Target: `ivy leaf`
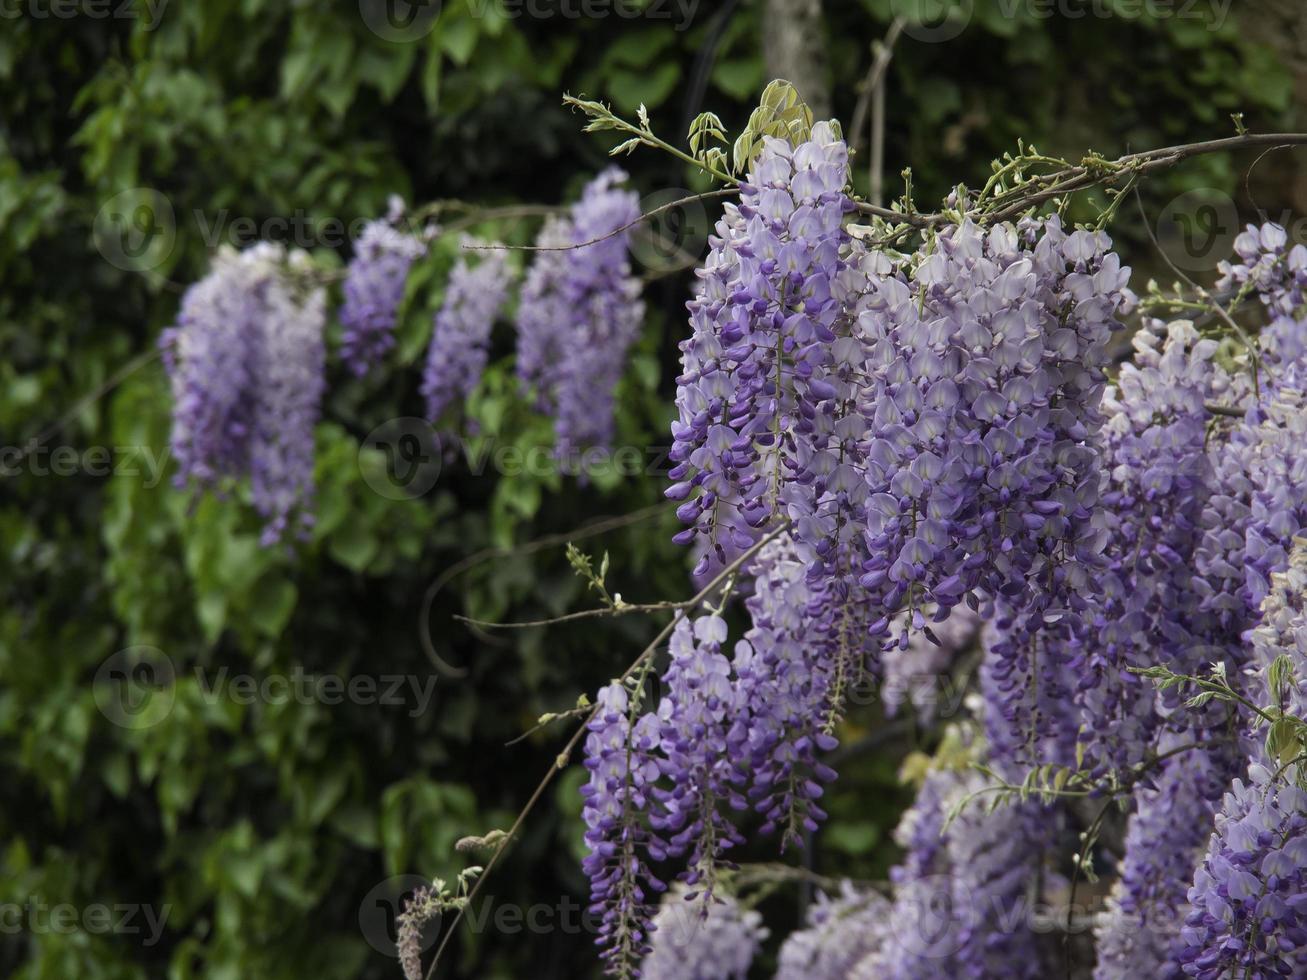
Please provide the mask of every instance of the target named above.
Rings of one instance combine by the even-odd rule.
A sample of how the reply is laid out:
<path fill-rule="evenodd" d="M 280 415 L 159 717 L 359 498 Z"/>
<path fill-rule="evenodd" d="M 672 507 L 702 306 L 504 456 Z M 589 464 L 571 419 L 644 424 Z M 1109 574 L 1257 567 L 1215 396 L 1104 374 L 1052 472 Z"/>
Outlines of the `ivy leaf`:
<path fill-rule="evenodd" d="M 328 550 L 330 555 L 341 564 L 356 572 L 362 572 L 376 556 L 379 550 L 379 543 L 375 536 L 366 529 L 357 521 L 352 521 L 343 525 L 328 538 Z"/>
<path fill-rule="evenodd" d="M 252 625 L 266 636 L 273 639 L 280 636 L 292 614 L 298 598 L 298 590 L 293 582 L 278 576 L 265 575 L 253 589 L 252 600 L 248 613 Z"/>
<path fill-rule="evenodd" d="M 447 24 L 443 18 L 437 29 L 440 45 L 454 63 L 461 67 L 467 65 L 476 46 L 479 32 L 476 22 L 470 18 L 458 18 Z"/>

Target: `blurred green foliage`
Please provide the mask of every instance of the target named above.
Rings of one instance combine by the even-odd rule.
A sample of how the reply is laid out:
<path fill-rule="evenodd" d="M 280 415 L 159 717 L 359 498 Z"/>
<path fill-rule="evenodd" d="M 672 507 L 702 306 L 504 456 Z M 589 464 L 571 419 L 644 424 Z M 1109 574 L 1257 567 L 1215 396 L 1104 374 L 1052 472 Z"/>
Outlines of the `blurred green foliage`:
<path fill-rule="evenodd" d="M 430 621 L 439 655 L 468 671 L 463 679 L 438 675 L 419 642 L 418 618 L 428 586 L 456 561 L 487 548 L 505 548 L 658 502 L 660 477 L 609 473 L 582 485 L 556 473 L 507 477 L 450 457 L 433 489 L 413 500 L 372 489 L 385 460 L 362 443 L 382 423 L 420 414 L 416 374 L 453 246 L 439 248 L 413 276 L 397 355 L 382 376 L 360 383 L 333 367 L 327 413 L 318 433 L 319 522 L 312 541 L 294 551 L 260 550 L 250 510 L 238 498 L 194 500 L 169 486 L 167 389 L 152 346 L 216 243 L 281 218 L 325 264 L 348 258 L 329 231 L 384 212 L 389 195 L 493 204 L 565 202 L 604 161 L 604 145 L 558 105 L 563 89 L 609 100 L 624 114 L 646 103 L 660 133 L 675 139 L 703 108 L 738 128 L 764 83 L 759 3 L 684 5 L 624 3 L 629 17 L 567 17 L 568 7 L 447 0 L 412 40 L 389 41 L 370 28 L 380 3 L 231 0 L 127 6 L 122 18 L 91 4 L 64 18 L 33 0 L 0 29 L 0 429 L 6 475 L 0 478 L 0 908 L 145 904 L 168 915 L 160 939 L 93 927 L 59 930 L 29 918 L 0 935 L 0 974 L 22 978 L 345 978 L 398 976 L 396 960 L 372 948 L 358 918 L 365 895 L 392 874 L 450 875 L 463 865 L 454 840 L 508 824 L 559 747 L 552 732 L 505 750 L 505 742 L 623 668 L 651 628 L 630 618 L 484 637 L 453 623 L 455 613 L 490 619 L 552 615 L 588 602 L 557 547 L 488 560 L 455 577 L 435 596 Z M 1048 151 L 1114 153 L 1229 132 L 1228 112 L 1245 111 L 1250 129 L 1272 126 L 1288 102 L 1288 77 L 1230 21 L 1217 27 L 1176 18 L 1042 18 L 1041 5 L 977 0 L 970 25 L 947 44 L 901 40 L 890 76 L 888 174 L 912 164 L 919 202 L 987 175 L 986 161 L 1026 137 Z M 806 859 L 819 868 L 882 875 L 893 855 L 884 844 L 905 794 L 894 787 L 899 745 L 848 762 L 832 806 L 836 821 Z M 497 905 L 582 901 L 576 768 L 564 774 L 487 890 Z M 620 445 L 663 445 L 688 274 L 651 282 L 649 322 L 621 394 Z M 508 935 L 488 927 L 462 936 L 445 976 L 546 978 L 589 971 L 588 936 L 571 928 Z M 149 728 L 117 726 L 96 704 L 96 673 L 116 651 L 144 644 L 164 651 L 176 674 L 168 716 Z M 666 514 L 600 538 L 614 559 L 608 580 L 633 600 L 683 596 L 687 573 Z M 400 674 L 436 693 L 398 705 L 240 699 L 213 686 L 224 676 L 288 677 L 300 672 L 345 679 Z M 116 266 L 97 246 L 97 214 L 120 193 L 143 187 L 165 196 L 176 234 L 147 274 Z M 474 451 L 547 447 L 551 428 L 516 396 L 506 326 L 485 382 L 469 406 Z M 903 2 L 828 3 L 829 68 L 837 114 L 850 118 L 871 49 Z M 1151 202 L 1191 186 L 1233 187 L 1232 163 L 1208 157 L 1148 186 Z M 643 152 L 623 161 L 644 193 L 703 184 L 676 162 Z M 535 223 L 523 218 L 485 228 L 509 241 L 529 241 Z M 58 447 L 80 460 L 56 476 Z M 793 919 L 793 894 L 768 905 Z M 108 473 L 83 453 L 108 452 Z M 851 718 L 851 739 L 875 718 Z M 34 436 L 42 448 L 15 463 Z"/>

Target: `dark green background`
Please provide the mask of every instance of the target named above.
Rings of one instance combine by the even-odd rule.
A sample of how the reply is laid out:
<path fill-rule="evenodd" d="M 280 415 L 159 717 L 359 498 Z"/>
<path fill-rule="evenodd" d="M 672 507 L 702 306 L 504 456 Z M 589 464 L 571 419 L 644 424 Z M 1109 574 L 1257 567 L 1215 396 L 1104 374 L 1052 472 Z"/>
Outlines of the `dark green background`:
<path fill-rule="evenodd" d="M 139 935 L 23 928 L 0 931 L 0 975 L 28 978 L 398 978 L 396 960 L 371 950 L 358 923 L 363 896 L 392 874 L 452 875 L 464 862 L 453 841 L 509 822 L 563 742 L 556 729 L 507 750 L 504 743 L 622 669 L 656 627 L 646 620 L 597 621 L 486 639 L 451 621 L 454 613 L 504 620 L 554 614 L 589 603 L 556 547 L 479 564 L 440 591 L 430 620 L 438 649 L 469 676 L 439 679 L 429 709 L 415 718 L 407 706 L 242 703 L 204 698 L 195 674 L 432 675 L 416 627 L 424 591 L 452 563 L 483 548 L 511 546 L 658 502 L 661 477 L 505 478 L 448 460 L 434 490 L 416 500 L 392 500 L 369 489 L 358 445 L 382 421 L 421 414 L 417 374 L 451 249 L 443 247 L 416 274 L 395 360 L 369 382 L 349 380 L 334 361 L 319 442 L 320 527 L 295 553 L 259 550 L 256 523 L 242 500 L 202 500 L 127 473 L 53 475 L 27 457 L 0 484 L 0 902 L 170 906 L 162 941 L 146 948 Z M 700 4 L 685 29 L 657 16 L 566 17 L 557 2 L 537 4 L 555 17 L 502 17 L 491 0 L 448 0 L 429 34 L 400 44 L 378 38 L 353 2 L 172 0 L 158 16 L 48 16 L 49 0 L 5 0 L 0 50 L 0 445 L 114 449 L 165 451 L 169 404 L 161 365 L 150 360 L 102 397 L 83 400 L 152 346 L 206 263 L 205 228 L 239 219 L 349 222 L 383 213 L 388 196 L 494 205 L 564 203 L 604 164 L 607 143 L 559 105 L 564 90 L 609 100 L 624 114 L 645 102 L 659 132 L 676 141 L 703 108 L 738 129 L 765 82 L 760 3 Z M 887 186 L 897 195 L 899 169 L 913 166 L 918 202 L 934 202 L 958 181 L 984 182 L 988 160 L 1026 138 L 1047 151 L 1116 153 L 1231 133 L 1234 110 L 1255 130 L 1293 126 L 1294 52 L 1260 45 L 1284 35 L 1269 12 L 1236 11 L 1221 25 L 1176 16 L 1132 17 L 1139 4 L 1098 2 L 1112 17 L 1035 16 L 1045 5 L 978 0 L 969 26 L 947 44 L 901 39 L 888 79 Z M 906 798 L 893 777 L 911 732 L 849 759 L 832 798 L 833 819 L 806 860 L 819 871 L 881 876 L 894 858 L 886 836 Z M 486 890 L 498 906 L 576 907 L 586 891 L 579 869 L 579 767 L 561 777 Z M 689 273 L 650 282 L 648 323 L 620 395 L 619 442 L 643 449 L 664 444 Z M 482 979 L 590 975 L 589 937 L 565 928 L 512 934 L 491 927 L 462 934 L 442 975 Z M 175 704 L 163 722 L 139 731 L 113 725 L 97 707 L 92 684 L 106 657 L 137 644 L 161 649 L 176 668 Z M 586 542 L 613 555 L 609 585 L 636 601 L 687 595 L 686 565 L 667 515 Z M 121 192 L 142 187 L 163 195 L 176 218 L 176 240 L 148 275 L 115 267 L 96 246 L 95 216 Z M 828 70 L 836 114 L 848 121 L 871 54 L 895 12 L 889 0 L 827 2 Z M 511 331 L 504 325 L 492 370 L 470 409 L 484 437 L 523 448 L 549 444 L 549 422 L 522 407 L 511 382 Z M 1154 213 L 1185 189 L 1246 196 L 1235 177 L 1250 161 L 1210 157 L 1147 185 L 1145 200 Z M 677 162 L 645 149 L 622 161 L 642 194 L 705 186 Z M 1279 156 L 1261 166 L 1252 190 L 1273 213 L 1294 204 L 1296 172 Z M 1158 268 L 1132 206 L 1114 228 L 1128 259 Z M 783 889 L 765 907 L 778 936 L 795 917 L 799 893 Z M 855 744 L 879 722 L 874 707 L 852 715 L 846 738 Z M 512 241 L 530 240 L 532 219 L 482 228 Z M 349 253 L 309 236 L 323 264 L 338 264 Z M 701 247 L 704 220 L 698 219 L 683 244 Z"/>

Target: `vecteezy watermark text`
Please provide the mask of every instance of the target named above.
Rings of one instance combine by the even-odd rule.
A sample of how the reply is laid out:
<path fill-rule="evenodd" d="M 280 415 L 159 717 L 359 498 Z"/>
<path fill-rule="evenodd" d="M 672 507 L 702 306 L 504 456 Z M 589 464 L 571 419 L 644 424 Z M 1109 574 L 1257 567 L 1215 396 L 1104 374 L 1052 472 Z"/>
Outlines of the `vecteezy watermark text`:
<path fill-rule="evenodd" d="M 94 935 L 144 936 L 141 946 L 152 947 L 161 937 L 172 906 L 166 904 L 160 907 L 136 903 L 92 903 L 82 906 L 64 902 L 51 904 L 34 895 L 23 902 L 0 902 L 0 934 L 69 935 L 78 932 Z"/>
<path fill-rule="evenodd" d="M 0 0 L 0 19 L 16 19 L 25 15 L 34 20 L 67 20 L 77 18 L 103 20 L 112 19 L 119 20 L 138 19 L 144 15 L 150 29 L 158 25 L 170 0 Z"/>
<path fill-rule="evenodd" d="M 243 706 L 261 704 L 277 706 L 287 704 L 336 706 L 345 703 L 362 706 L 375 705 L 407 708 L 410 717 L 417 717 L 427 711 L 435 692 L 437 676 L 407 674 L 349 675 L 310 672 L 297 665 L 290 672 L 259 675 L 235 672 L 224 666 L 210 672 L 200 665 L 193 668 L 194 685 L 200 699 L 210 705 L 225 701 Z M 177 697 L 178 674 L 171 658 L 155 647 L 139 646 L 123 649 L 108 657 L 97 671 L 93 687 L 94 699 L 102 714 L 114 724 L 130 729 L 143 729 L 158 724 L 170 715 Z"/>
<path fill-rule="evenodd" d="M 97 477 L 121 476 L 128 477 L 143 476 L 145 489 L 152 489 L 160 484 L 170 455 L 170 449 L 157 450 L 150 446 L 99 446 L 84 448 L 61 446 L 32 445 L 27 447 L 0 446 L 0 478 L 13 477 L 25 472 L 40 477 L 66 477 L 78 475 Z"/>
<path fill-rule="evenodd" d="M 665 476 L 672 466 L 669 446 L 576 447 L 563 451 L 550 446 L 521 446 L 489 437 L 467 440 L 440 433 L 431 422 L 414 416 L 386 420 L 362 440 L 357 461 L 363 479 L 374 491 L 389 499 L 413 499 L 423 496 L 435 486 L 445 462 L 459 458 L 465 472 L 476 477 L 491 473 L 507 478 L 564 476 L 596 479 L 608 475 L 624 478 L 643 476 Z"/>
<path fill-rule="evenodd" d="M 1014 20 L 1019 18 L 1046 21 L 1056 17 L 1074 24 L 1088 19 L 1101 20 L 1136 21 L 1146 19 L 1154 21 L 1181 20 L 1201 23 L 1209 32 L 1221 29 L 1227 19 L 1233 0 L 997 0 L 996 10 L 1003 19 Z M 978 0 L 890 0 L 892 12 L 905 22 L 904 32 L 914 40 L 927 43 L 942 43 L 957 39 L 973 20 Z"/>
<path fill-rule="evenodd" d="M 504 16 L 511 19 L 522 17 L 543 20 L 558 18 L 570 20 L 616 18 L 672 21 L 673 30 L 682 31 L 692 25 L 701 0 L 470 0 L 470 6 L 474 16 L 483 17 L 492 9 L 496 9 Z"/>

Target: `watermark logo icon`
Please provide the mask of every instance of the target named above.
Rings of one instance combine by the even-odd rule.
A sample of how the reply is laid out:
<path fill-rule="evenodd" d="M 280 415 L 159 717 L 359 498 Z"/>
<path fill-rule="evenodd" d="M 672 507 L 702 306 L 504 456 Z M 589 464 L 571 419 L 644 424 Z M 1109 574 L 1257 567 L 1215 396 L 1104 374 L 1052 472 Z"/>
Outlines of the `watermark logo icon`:
<path fill-rule="evenodd" d="M 97 671 L 93 686 L 93 695 L 99 710 L 112 723 L 130 730 L 146 729 L 164 720 L 171 712 L 175 699 L 175 670 L 171 658 L 153 646 L 134 646 L 120 650 L 105 660 Z"/>
<path fill-rule="evenodd" d="M 646 196 L 640 202 L 640 214 L 650 216 L 631 229 L 631 252 L 646 268 L 655 273 L 670 272 L 696 264 L 704 252 L 711 225 L 703 201 L 684 188 L 669 188 Z"/>
<path fill-rule="evenodd" d="M 1215 189 L 1201 188 L 1181 194 L 1168 203 L 1159 215 L 1156 227 L 1158 243 L 1166 257 L 1178 268 L 1187 272 L 1205 272 L 1216 268 L 1219 262 L 1232 254 L 1234 242 L 1240 230 L 1239 215 L 1234 201 L 1229 195 Z"/>
<path fill-rule="evenodd" d="M 396 43 L 406 43 L 419 40 L 429 35 L 434 28 L 442 7 L 442 0 L 360 0 L 359 7 L 362 20 L 372 32 L 384 40 Z"/>
<path fill-rule="evenodd" d="M 965 905 L 955 893 L 954 881 L 948 875 L 928 875 L 903 884 L 896 899 L 904 923 L 911 926 L 898 931 L 893 940 L 915 956 L 931 959 L 941 959 L 956 953 L 961 947 L 965 936 L 976 924 L 976 910 Z"/>
<path fill-rule="evenodd" d="M 388 420 L 371 431 L 360 446 L 358 464 L 364 480 L 370 488 L 382 496 L 394 500 L 416 499 L 429 492 L 438 480 L 441 468 L 441 443 L 435 427 L 428 421 L 413 416 Z"/>
<path fill-rule="evenodd" d="M 114 195 L 99 209 L 93 224 L 93 235 L 97 250 L 111 264 L 124 271 L 141 273 L 153 271 L 169 259 L 176 242 L 177 227 L 175 212 L 169 199 L 159 191 L 149 188 L 133 188 Z"/>
<path fill-rule="evenodd" d="M 976 0 L 891 0 L 891 8 L 895 17 L 903 20 L 903 33 L 914 40 L 925 43 L 943 43 L 957 38 L 971 22 Z"/>
<path fill-rule="evenodd" d="M 371 888 L 360 903 L 358 918 L 361 933 L 372 948 L 383 955 L 394 957 L 398 956 L 399 916 L 404 910 L 406 902 L 416 890 L 431 886 L 429 880 L 415 874 L 402 874 L 388 878 Z M 440 934 L 440 916 L 438 912 L 423 925 L 419 947 L 422 952 L 429 950 Z"/>

